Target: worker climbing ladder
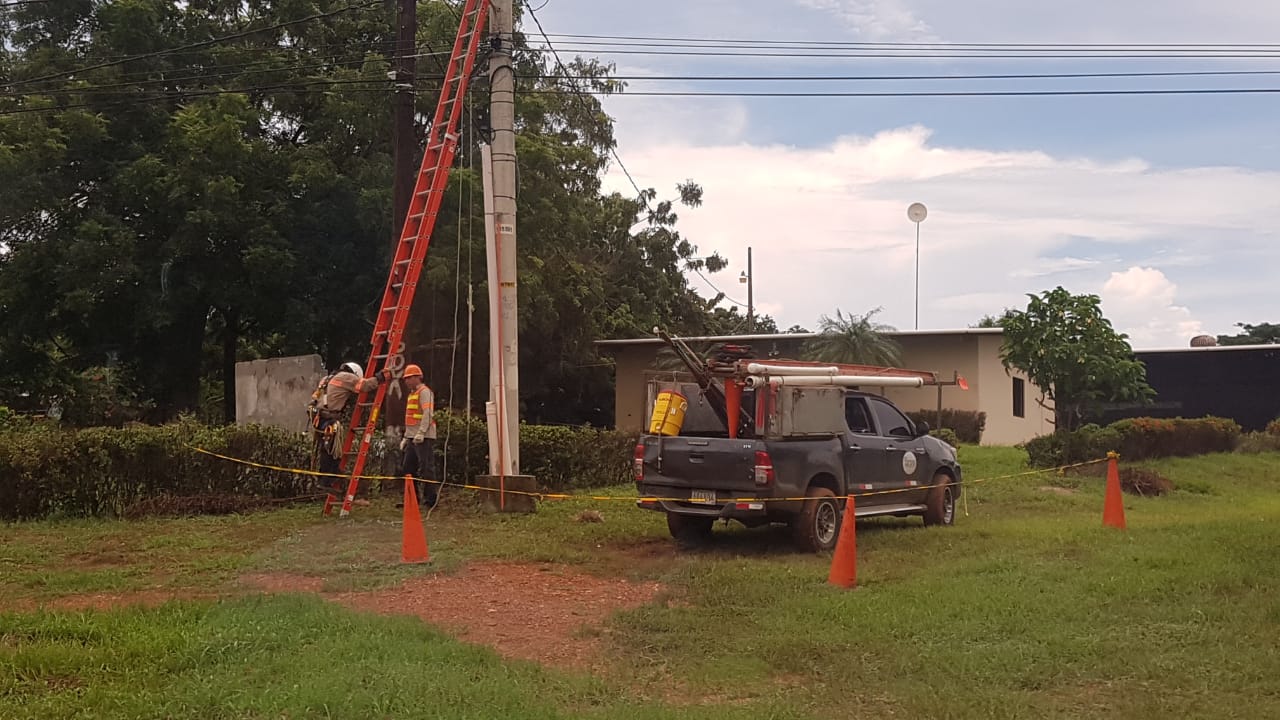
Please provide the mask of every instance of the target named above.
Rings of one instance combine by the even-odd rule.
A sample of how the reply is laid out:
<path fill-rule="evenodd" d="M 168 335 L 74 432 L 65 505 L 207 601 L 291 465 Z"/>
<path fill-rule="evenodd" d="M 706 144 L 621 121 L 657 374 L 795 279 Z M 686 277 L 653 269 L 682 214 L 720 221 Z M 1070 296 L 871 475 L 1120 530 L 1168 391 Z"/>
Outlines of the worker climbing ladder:
<path fill-rule="evenodd" d="M 371 377 L 400 346 L 458 144 L 458 133 L 463 105 L 490 6 L 489 0 L 467 0 L 462 12 L 459 28 L 448 64 L 430 129 L 424 154 L 400 237 L 397 243 L 371 340 L 370 357 L 364 367 Z M 360 393 L 343 441 L 340 468 L 349 472 L 347 488 L 341 503 L 340 517 L 349 515 L 367 459 L 371 441 L 388 384 L 380 383 L 375 391 Z M 329 515 L 337 499 L 331 492 L 326 499 L 324 513 Z"/>

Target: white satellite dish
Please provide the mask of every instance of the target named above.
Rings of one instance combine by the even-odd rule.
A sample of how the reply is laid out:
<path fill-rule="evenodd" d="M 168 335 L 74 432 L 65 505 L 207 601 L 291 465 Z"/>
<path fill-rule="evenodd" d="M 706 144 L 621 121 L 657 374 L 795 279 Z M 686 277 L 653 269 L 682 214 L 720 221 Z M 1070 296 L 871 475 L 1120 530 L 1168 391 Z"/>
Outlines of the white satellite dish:
<path fill-rule="evenodd" d="M 927 209 L 924 204 L 917 202 L 910 205 L 907 211 L 908 218 L 913 222 L 918 224 L 926 219 L 927 215 Z"/>

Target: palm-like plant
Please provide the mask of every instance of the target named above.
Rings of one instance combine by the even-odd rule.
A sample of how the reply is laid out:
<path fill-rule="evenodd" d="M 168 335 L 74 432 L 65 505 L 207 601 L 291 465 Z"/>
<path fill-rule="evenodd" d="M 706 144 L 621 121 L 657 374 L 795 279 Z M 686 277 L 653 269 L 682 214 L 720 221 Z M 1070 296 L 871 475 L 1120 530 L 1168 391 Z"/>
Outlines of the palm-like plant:
<path fill-rule="evenodd" d="M 813 360 L 824 362 L 887 366 L 892 367 L 901 365 L 901 348 L 897 342 L 883 333 L 896 330 L 890 326 L 872 322 L 872 317 L 883 308 L 876 308 L 860 316 L 852 314 L 846 317 L 838 308 L 834 318 L 824 315 L 820 319 L 820 337 L 807 343 L 806 352 Z"/>

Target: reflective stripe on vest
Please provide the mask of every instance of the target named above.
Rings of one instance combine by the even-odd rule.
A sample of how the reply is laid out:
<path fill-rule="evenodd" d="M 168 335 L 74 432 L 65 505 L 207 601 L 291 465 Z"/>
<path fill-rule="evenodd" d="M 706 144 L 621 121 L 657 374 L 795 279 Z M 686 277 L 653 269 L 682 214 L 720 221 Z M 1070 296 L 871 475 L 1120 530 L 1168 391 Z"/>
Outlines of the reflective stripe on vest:
<path fill-rule="evenodd" d="M 416 427 L 421 421 L 424 414 L 420 404 L 419 395 L 425 386 L 421 386 L 408 396 L 406 404 L 405 421 L 405 427 Z"/>

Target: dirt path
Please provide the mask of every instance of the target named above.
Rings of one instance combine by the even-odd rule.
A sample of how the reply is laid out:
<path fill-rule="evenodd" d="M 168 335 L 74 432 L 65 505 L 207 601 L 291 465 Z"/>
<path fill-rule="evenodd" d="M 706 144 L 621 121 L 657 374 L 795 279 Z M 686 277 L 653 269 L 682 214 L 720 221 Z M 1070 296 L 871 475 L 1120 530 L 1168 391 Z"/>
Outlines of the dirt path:
<path fill-rule="evenodd" d="M 658 582 L 635 583 L 620 579 L 603 579 L 561 565 L 476 562 L 451 575 L 431 575 L 406 580 L 397 587 L 367 592 L 324 593 L 325 597 L 356 609 L 384 614 L 416 616 L 453 634 L 463 641 L 491 646 L 505 657 L 531 660 L 550 666 L 590 671 L 603 661 L 600 644 L 608 629 L 603 624 L 614 611 L 638 607 L 653 600 L 663 588 Z M 245 575 L 241 581 L 267 592 L 321 592 L 323 578 L 281 573 Z"/>

